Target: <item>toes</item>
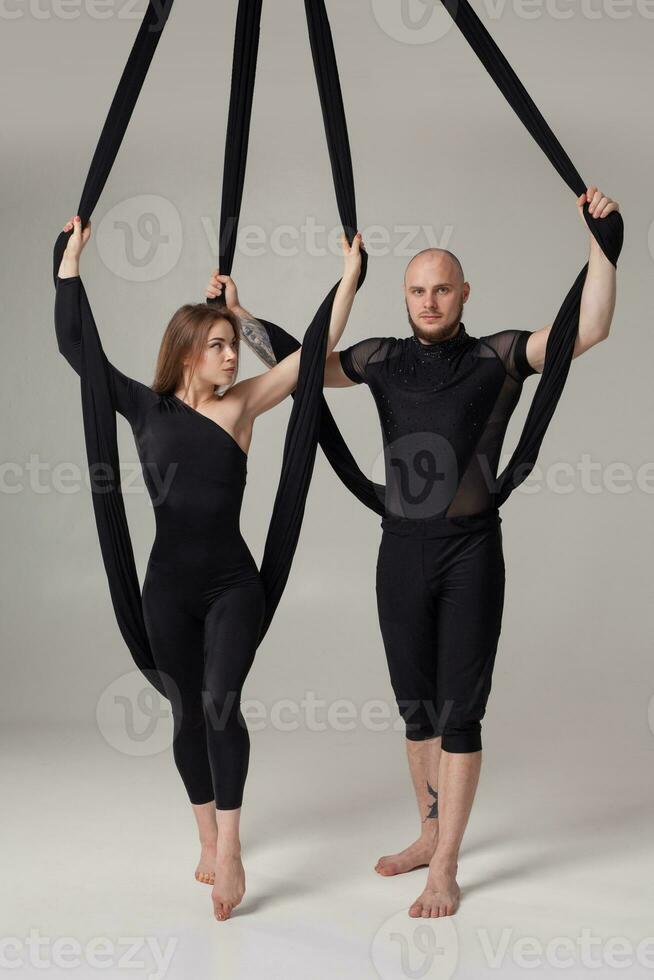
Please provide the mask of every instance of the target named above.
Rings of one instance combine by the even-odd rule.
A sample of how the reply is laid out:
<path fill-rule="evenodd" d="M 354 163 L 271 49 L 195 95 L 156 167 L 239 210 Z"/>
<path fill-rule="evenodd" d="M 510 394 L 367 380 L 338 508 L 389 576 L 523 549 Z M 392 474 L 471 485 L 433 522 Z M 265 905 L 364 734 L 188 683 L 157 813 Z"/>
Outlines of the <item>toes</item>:
<path fill-rule="evenodd" d="M 456 912 L 457 906 L 456 902 L 443 903 L 429 899 L 420 899 L 413 903 L 409 910 L 409 915 L 413 917 L 430 918 L 437 918 L 452 915 Z"/>
<path fill-rule="evenodd" d="M 389 857 L 383 857 L 378 862 L 375 869 L 379 874 L 389 876 L 399 874 L 401 869 L 397 861 Z"/>
<path fill-rule="evenodd" d="M 214 910 L 215 918 L 220 921 L 224 921 L 231 917 L 234 906 L 230 903 L 217 900 L 214 904 Z"/>

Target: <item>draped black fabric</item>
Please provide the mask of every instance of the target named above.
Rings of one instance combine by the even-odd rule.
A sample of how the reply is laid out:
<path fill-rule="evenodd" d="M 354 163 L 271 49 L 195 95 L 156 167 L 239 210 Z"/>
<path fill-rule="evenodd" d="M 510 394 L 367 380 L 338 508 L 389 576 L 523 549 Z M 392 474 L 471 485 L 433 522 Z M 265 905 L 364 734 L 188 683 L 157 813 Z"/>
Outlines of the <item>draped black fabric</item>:
<path fill-rule="evenodd" d="M 234 65 L 247 62 L 247 68 L 233 78 L 225 150 L 223 192 L 219 236 L 221 274 L 231 274 L 239 223 L 256 68 L 256 56 L 261 0 L 251 4 L 240 4 L 235 43 Z M 353 170 L 346 119 L 335 52 L 324 0 L 305 0 L 305 9 L 338 209 L 342 224 L 350 242 L 356 232 L 356 205 Z M 314 433 L 317 424 L 320 445 L 333 468 L 347 487 L 368 507 L 380 515 L 384 514 L 385 486 L 372 483 L 362 472 L 344 440 L 321 392 L 319 397 L 320 407 L 316 417 L 309 418 L 308 401 L 315 407 L 317 375 L 323 368 L 323 361 L 312 354 L 313 372 L 310 379 L 300 376 L 302 383 L 293 395 L 295 403 L 301 396 L 306 403 L 299 408 L 305 427 Z M 276 590 L 274 579 L 281 583 L 283 576 L 275 571 L 289 565 L 284 546 L 287 522 L 278 511 L 293 506 L 290 500 L 283 502 L 278 491 L 276 503 L 277 514 L 273 515 L 261 570 L 267 589 Z M 300 347 L 296 338 L 271 321 L 257 317 L 266 328 L 277 362 Z M 331 299 L 329 295 L 304 337 L 302 357 L 308 359 L 305 349 L 317 330 L 326 334 L 329 320 L 326 303 L 331 311 Z M 363 252 L 359 286 L 364 282 L 367 266 L 367 254 Z M 295 425 L 292 416 L 287 435 L 287 445 L 292 438 Z M 242 6 L 256 8 L 255 16 L 249 16 Z M 224 300 L 220 299 L 208 301 L 220 305 Z"/>
<path fill-rule="evenodd" d="M 495 502 L 499 507 L 533 469 L 543 438 L 565 385 L 578 331 L 580 302 L 588 267 L 586 263 L 571 287 L 553 323 L 547 345 L 545 364 L 517 445 L 507 466 L 497 479 Z M 516 113 L 562 177 L 577 196 L 586 191 L 586 185 L 508 62 L 466 0 L 443 0 L 444 5 L 471 46 Z M 305 0 L 311 43 L 338 196 L 341 192 L 335 176 L 351 167 L 346 133 L 334 115 L 334 103 L 331 98 L 332 87 L 338 83 L 335 64 L 329 56 L 333 49 L 323 0 Z M 383 513 L 384 487 L 374 484 L 363 475 L 346 446 L 324 402 L 319 443 L 339 477 L 360 500 L 378 513 Z M 583 210 L 587 225 L 610 261 L 616 265 L 623 243 L 623 220 L 617 211 L 600 220 L 589 215 L 587 203 Z M 266 323 L 275 347 L 276 326 Z M 286 354 L 294 346 L 280 343 L 280 348 Z"/>
<path fill-rule="evenodd" d="M 533 469 L 545 432 L 554 412 L 566 381 L 578 332 L 580 302 L 588 267 L 587 263 L 572 285 L 553 323 L 547 342 L 545 364 L 517 445 L 507 466 L 498 478 L 496 502 L 499 507 Z M 467 0 L 441 0 L 456 24 L 508 102 L 570 189 L 578 196 L 586 191 L 586 185 L 510 65 L 477 16 Z M 623 245 L 623 221 L 619 212 L 613 212 L 601 219 L 592 218 L 585 203 L 583 211 L 587 225 L 608 259 L 615 266 Z"/>
<path fill-rule="evenodd" d="M 578 332 L 580 302 L 588 267 L 586 263 L 569 290 L 555 318 L 548 338 L 545 362 L 519 440 L 507 466 L 497 479 L 494 496 L 496 506 L 502 505 L 515 487 L 525 480 L 534 467 L 542 441 L 565 385 Z M 442 0 L 445 7 L 511 106 L 563 179 L 577 196 L 585 192 L 586 185 L 510 65 L 466 0 Z M 305 0 L 307 23 L 339 210 L 344 226 L 354 201 L 351 157 L 334 48 L 324 0 Z M 369 480 L 362 472 L 345 443 L 326 402 L 322 398 L 319 441 L 328 460 L 344 484 L 367 506 L 380 515 L 384 514 L 385 487 Z M 623 242 L 623 220 L 617 211 L 602 219 L 592 218 L 585 203 L 583 211 L 587 225 L 611 263 L 616 266 Z M 267 330 L 277 361 L 299 347 L 298 341 L 273 322 L 259 318 Z"/>
<path fill-rule="evenodd" d="M 81 388 L 85 440 L 95 518 L 112 600 L 119 627 L 137 667 L 165 698 L 164 685 L 156 669 L 144 623 L 139 585 L 121 488 L 115 406 L 105 356 L 86 292 L 81 288 L 82 355 Z M 266 611 L 259 642 L 264 637 L 285 586 L 298 539 L 316 451 L 328 330 L 337 282 L 325 297 L 305 335 L 294 403 L 286 435 L 280 478 L 260 571 L 266 592 Z M 258 43 L 261 0 L 240 0 L 237 15 L 221 215 L 221 268 L 228 274 L 233 257 L 243 185 Z M 150 0 L 106 119 L 89 171 L 78 209 L 83 227 L 88 223 L 111 170 L 153 56 L 172 7 L 172 0 L 163 6 Z M 342 211 L 349 242 L 357 226 L 353 181 L 350 165 L 348 199 Z M 60 232 L 53 249 L 53 278 L 56 287 L 57 273 L 71 232 Z M 363 253 L 358 288 L 362 285 L 366 275 L 367 256 Z"/>
<path fill-rule="evenodd" d="M 155 667 L 143 619 L 140 590 L 121 489 L 115 411 L 106 359 L 83 284 L 81 294 L 82 350 L 81 395 L 85 440 L 95 518 L 112 600 L 119 627 L 135 663 L 154 687 L 165 697 L 163 683 Z M 109 175 L 172 5 L 172 0 L 162 5 L 149 3 L 103 127 L 82 192 L 78 210 L 83 226 L 88 223 Z M 59 267 L 70 233 L 61 232 L 54 245 L 53 272 L 55 287 Z"/>
<path fill-rule="evenodd" d="M 342 482 L 367 506 L 383 515 L 384 487 L 372 483 L 359 469 L 321 396 L 328 327 L 337 283 L 325 297 L 304 337 L 298 383 L 286 436 L 280 480 L 261 566 L 267 598 L 267 610 L 261 637 L 265 634 L 285 585 L 298 538 L 318 440 Z M 154 666 L 143 620 L 139 587 L 121 492 L 114 404 L 102 347 L 86 294 L 82 288 L 82 402 L 86 448 L 92 482 L 93 503 L 101 548 L 118 623 L 136 664 L 162 694 L 163 688 Z M 258 46 L 261 0 L 240 0 L 238 7 L 220 222 L 220 272 L 231 273 L 244 180 Z M 550 331 L 544 367 L 520 438 L 506 470 L 499 477 L 495 503 L 500 506 L 533 469 L 542 440 L 565 383 L 578 330 L 580 300 L 588 266 L 584 266 L 568 293 Z M 150 1 L 103 127 L 77 210 L 86 225 L 108 177 L 173 3 Z M 354 185 L 348 136 L 335 56 L 324 0 L 305 0 L 307 23 L 340 216 L 350 243 L 357 227 Z M 466 0 L 442 0 L 451 16 L 509 103 L 570 188 L 578 195 L 586 189 L 583 181 L 514 72 Z M 586 224 L 614 266 L 622 248 L 623 228 L 621 216 L 614 212 L 605 219 L 594 220 L 584 206 Z M 298 341 L 272 322 L 264 320 L 277 360 L 299 347 Z M 54 246 L 54 282 L 69 234 L 61 232 Z M 368 258 L 363 252 L 359 288 L 365 279 Z"/>
<path fill-rule="evenodd" d="M 322 429 L 325 404 L 322 392 L 328 330 L 337 283 L 325 297 L 304 336 L 298 382 L 285 439 L 282 468 L 260 569 L 266 595 L 266 608 L 262 636 L 267 630 L 286 583 L 297 544 L 316 452 L 318 434 Z M 246 167 L 249 132 L 254 92 L 262 0 L 240 1 L 238 9 L 223 172 L 223 191 L 219 229 L 219 267 L 221 274 L 230 275 L 235 252 Z M 350 244 L 357 229 L 355 190 L 346 121 L 333 46 L 324 8 L 321 3 L 325 26 L 321 34 L 321 51 L 330 85 L 329 112 L 324 111 L 339 213 Z M 298 342 L 279 326 L 268 324 L 271 342 L 277 361 L 299 347 Z M 332 418 L 331 438 L 336 443 L 335 458 L 356 467 Z M 367 255 L 363 251 L 358 288 L 365 282 Z M 219 306 L 221 300 L 209 300 Z"/>

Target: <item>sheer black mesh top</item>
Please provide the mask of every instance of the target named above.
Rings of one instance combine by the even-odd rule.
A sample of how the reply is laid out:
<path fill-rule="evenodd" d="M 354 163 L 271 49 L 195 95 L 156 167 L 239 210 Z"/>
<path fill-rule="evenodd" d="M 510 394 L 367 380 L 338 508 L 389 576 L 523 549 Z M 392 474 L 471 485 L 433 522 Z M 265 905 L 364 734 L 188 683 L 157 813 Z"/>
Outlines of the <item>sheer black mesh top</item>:
<path fill-rule="evenodd" d="M 507 424 L 521 394 L 523 379 L 535 372 L 526 359 L 526 344 L 531 331 L 505 330 L 479 339 L 469 335 L 461 322 L 457 335 L 446 340 L 423 345 L 416 337 L 376 337 L 361 341 L 340 352 L 341 365 L 346 375 L 354 382 L 367 382 L 377 405 L 383 436 L 387 515 L 419 519 L 462 516 L 484 512 L 494 507 L 494 485 Z"/>

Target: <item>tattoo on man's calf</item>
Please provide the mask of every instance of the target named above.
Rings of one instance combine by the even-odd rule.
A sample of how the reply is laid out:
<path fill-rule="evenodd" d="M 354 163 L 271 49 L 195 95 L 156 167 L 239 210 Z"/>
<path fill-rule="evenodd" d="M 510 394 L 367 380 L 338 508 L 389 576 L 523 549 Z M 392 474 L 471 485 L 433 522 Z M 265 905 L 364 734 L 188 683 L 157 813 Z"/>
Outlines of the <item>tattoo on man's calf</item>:
<path fill-rule="evenodd" d="M 428 813 L 425 819 L 438 819 L 438 792 L 432 788 L 427 780 L 427 788 L 429 793 L 433 798 L 433 803 L 430 804 Z"/>

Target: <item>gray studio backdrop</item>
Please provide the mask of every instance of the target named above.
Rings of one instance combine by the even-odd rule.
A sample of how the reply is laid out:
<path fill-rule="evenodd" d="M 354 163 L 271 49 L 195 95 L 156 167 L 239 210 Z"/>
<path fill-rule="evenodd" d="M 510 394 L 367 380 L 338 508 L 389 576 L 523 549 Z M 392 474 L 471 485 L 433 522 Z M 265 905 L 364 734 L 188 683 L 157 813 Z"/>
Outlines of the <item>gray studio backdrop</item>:
<path fill-rule="evenodd" d="M 611 339 L 576 362 L 541 453 L 539 473 L 502 508 L 508 585 L 503 634 L 485 729 L 487 746 L 527 758 L 535 745 L 551 760 L 571 750 L 588 758 L 601 738 L 609 762 L 651 756 L 652 634 L 649 613 L 652 543 L 652 232 L 651 11 L 629 7 L 630 16 L 616 16 L 605 3 L 598 18 L 577 9 L 569 19 L 537 5 L 495 4 L 477 8 L 583 176 L 620 202 L 627 226 Z M 77 5 L 6 8 L 3 27 L 3 384 L 2 721 L 11 725 L 94 725 L 100 697 L 133 664 L 114 621 L 87 489 L 78 379 L 57 351 L 53 325 L 52 246 L 61 226 L 74 213 L 95 143 L 144 8 L 127 5 L 106 18 L 82 0 Z M 549 323 L 587 255 L 587 238 L 571 194 L 512 113 L 460 35 L 437 19 L 408 23 L 389 2 L 329 3 L 349 123 L 361 226 L 370 253 L 369 278 L 358 296 L 342 347 L 367 336 L 407 334 L 401 277 L 411 254 L 432 243 L 458 253 L 473 289 L 463 319 L 473 336 L 506 328 L 537 329 Z M 106 351 L 119 369 L 149 384 L 163 327 L 179 304 L 203 299 L 205 282 L 217 260 L 216 233 L 235 5 L 201 3 L 175 7 L 110 179 L 93 218 L 94 236 L 83 257 L 82 273 Z M 298 0 L 265 4 L 240 243 L 233 271 L 245 306 L 301 335 L 326 290 L 339 278 L 338 220 L 302 5 Z M 282 698 L 348 699 L 356 705 L 391 697 L 376 616 L 374 579 L 380 520 L 347 493 L 319 452 L 301 540 L 286 593 L 246 685 L 245 695 L 269 707 Z M 290 401 L 258 421 L 250 455 L 242 528 L 256 559 L 260 559 L 276 483 Z M 365 472 L 379 476 L 381 438 L 371 393 L 364 387 L 328 391 L 328 401 Z M 142 577 L 155 528 L 151 506 L 136 469 L 137 455 L 127 423 L 119 418 L 121 454 L 131 488 L 125 494 L 139 572 Z M 512 448 L 538 379 L 530 378 L 510 429 L 505 448 Z M 245 350 L 240 376 L 260 370 L 259 362 Z"/>

